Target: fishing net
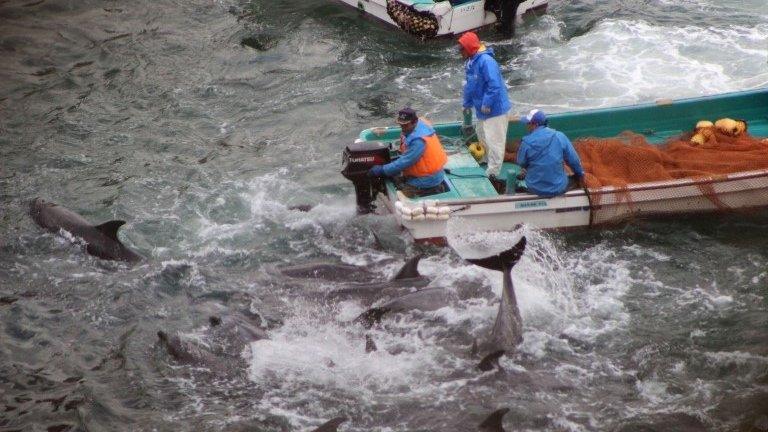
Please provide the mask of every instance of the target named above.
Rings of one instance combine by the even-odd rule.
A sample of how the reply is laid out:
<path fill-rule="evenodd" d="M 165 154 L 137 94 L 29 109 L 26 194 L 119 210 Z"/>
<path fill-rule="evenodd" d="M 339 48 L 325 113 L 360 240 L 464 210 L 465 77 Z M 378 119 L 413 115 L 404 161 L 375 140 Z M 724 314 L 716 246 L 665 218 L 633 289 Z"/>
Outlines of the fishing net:
<path fill-rule="evenodd" d="M 707 126 L 669 139 L 661 145 L 650 144 L 644 136 L 631 132 L 625 132 L 614 138 L 584 138 L 575 140 L 574 144 L 586 173 L 585 182 L 589 191 L 594 223 L 600 223 L 628 217 L 638 213 L 670 213 L 707 210 L 730 210 L 735 207 L 750 207 L 733 189 L 734 185 L 726 181 L 729 174 L 763 170 L 768 170 L 768 139 L 757 138 L 748 134 L 745 126 L 730 129 Z M 768 185 L 768 172 L 756 176 L 739 187 L 750 188 L 755 191 Z M 689 178 L 689 187 L 671 187 L 663 183 L 638 187 L 643 183 L 676 181 Z"/>
<path fill-rule="evenodd" d="M 423 39 L 435 37 L 439 29 L 439 24 L 434 15 L 426 11 L 419 11 L 414 8 L 401 3 L 396 0 L 387 0 L 387 12 L 390 17 L 400 28 L 409 33 Z"/>

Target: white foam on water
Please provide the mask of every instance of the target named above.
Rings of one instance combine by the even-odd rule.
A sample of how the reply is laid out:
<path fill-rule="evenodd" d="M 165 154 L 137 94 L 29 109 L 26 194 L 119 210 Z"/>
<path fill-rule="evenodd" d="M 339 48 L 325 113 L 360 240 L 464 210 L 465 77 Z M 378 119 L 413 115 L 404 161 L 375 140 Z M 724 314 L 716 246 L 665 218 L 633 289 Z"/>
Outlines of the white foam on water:
<path fill-rule="evenodd" d="M 648 380 L 640 380 L 636 382 L 636 387 L 641 397 L 642 397 L 648 402 L 653 405 L 657 405 L 668 402 L 672 396 L 667 392 L 668 386 L 666 383 L 659 381 L 650 379 Z"/>
<path fill-rule="evenodd" d="M 562 24 L 550 16 L 544 16 L 532 30 L 520 36 L 524 54 L 512 60 L 508 67 L 524 70 L 531 83 L 512 88 L 510 95 L 518 112 L 523 112 L 535 106 L 552 112 L 588 108 L 617 106 L 666 98 L 678 98 L 749 89 L 768 85 L 768 72 L 765 67 L 768 51 L 764 42 L 768 36 L 768 22 L 752 26 L 725 25 L 717 28 L 692 24 L 676 27 L 656 25 L 640 20 L 605 19 L 586 33 L 565 41 L 561 33 Z"/>
<path fill-rule="evenodd" d="M 322 407 L 311 406 L 316 399 L 350 399 L 355 403 L 369 406 L 392 400 L 431 398 L 438 396 L 440 385 L 433 382 L 433 378 L 446 376 L 457 365 L 435 341 L 435 337 L 406 319 L 390 323 L 387 330 L 365 330 L 360 326 L 342 321 L 358 312 L 352 304 L 342 305 L 338 313 L 329 306 L 317 305 L 297 301 L 293 312 L 281 327 L 270 332 L 270 338 L 251 344 L 252 358 L 249 373 L 252 381 L 262 386 L 267 393 L 261 404 L 268 412 L 287 416 L 294 424 L 304 424 L 309 415 L 317 414 L 317 419 L 323 416 Z M 365 334 L 371 335 L 378 348 L 377 352 L 365 353 Z M 290 401 L 290 405 L 308 405 L 301 415 L 283 408 Z"/>

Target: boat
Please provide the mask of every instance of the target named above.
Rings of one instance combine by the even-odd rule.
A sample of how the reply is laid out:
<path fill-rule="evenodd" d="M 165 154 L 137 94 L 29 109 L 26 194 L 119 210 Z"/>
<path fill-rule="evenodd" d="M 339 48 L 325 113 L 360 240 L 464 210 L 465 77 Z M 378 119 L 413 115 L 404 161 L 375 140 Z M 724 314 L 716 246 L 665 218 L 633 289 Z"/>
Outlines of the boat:
<path fill-rule="evenodd" d="M 621 223 L 631 218 L 651 216 L 667 217 L 688 214 L 761 208 L 768 207 L 768 163 L 760 168 L 723 174 L 599 187 L 576 188 L 554 198 L 544 198 L 527 193 L 498 194 L 486 176 L 484 168 L 470 153 L 463 138 L 469 134 L 466 121 L 433 124 L 449 155 L 445 168 L 447 191 L 436 195 L 408 198 L 388 179 L 372 179 L 364 176 L 370 166 L 384 163 L 396 155 L 400 132 L 399 127 L 374 127 L 362 131 L 357 139 L 344 149 L 342 174 L 354 183 L 359 212 L 368 212 L 375 207 L 378 212 L 392 214 L 399 224 L 418 242 L 444 243 L 449 229 L 469 231 L 513 231 L 523 224 L 535 228 L 550 230 L 593 227 Z M 673 137 L 684 136 L 701 120 L 728 117 L 743 119 L 751 137 L 766 145 L 765 153 L 768 159 L 768 139 L 758 137 L 768 137 L 768 88 L 676 100 L 660 100 L 653 103 L 550 114 L 549 126 L 563 132 L 575 143 L 579 137 L 609 138 L 618 136 L 626 131 L 633 131 L 655 146 L 663 144 Z M 509 121 L 508 141 L 521 137 L 526 131 L 518 121 Z M 516 175 L 520 168 L 513 163 L 504 162 L 499 178 L 506 181 L 507 176 Z"/>
<path fill-rule="evenodd" d="M 471 30 L 475 30 L 498 23 L 497 16 L 490 4 L 486 8 L 486 0 L 341 0 L 342 3 L 355 8 L 362 13 L 376 18 L 381 21 L 420 38 L 425 39 L 455 35 Z M 548 0 L 526 0 L 521 2 L 517 10 L 517 17 L 521 18 L 529 15 L 543 13 L 546 9 Z"/>

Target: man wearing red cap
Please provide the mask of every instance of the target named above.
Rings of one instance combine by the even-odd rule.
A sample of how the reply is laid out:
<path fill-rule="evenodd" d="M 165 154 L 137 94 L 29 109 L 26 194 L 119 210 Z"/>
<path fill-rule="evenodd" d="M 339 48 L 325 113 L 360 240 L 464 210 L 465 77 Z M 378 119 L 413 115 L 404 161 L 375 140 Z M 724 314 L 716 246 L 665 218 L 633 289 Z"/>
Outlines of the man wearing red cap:
<path fill-rule="evenodd" d="M 507 88 L 501 74 L 500 68 L 494 57 L 493 50 L 484 46 L 474 32 L 466 32 L 458 40 L 462 57 L 467 60 L 465 68 L 466 76 L 466 82 L 463 89 L 463 107 L 465 111 L 475 108 L 475 114 L 478 120 L 478 139 L 485 144 L 488 163 L 486 173 L 497 190 L 503 190 L 505 183 L 498 179 L 499 174 L 503 160 L 507 133 L 508 120 L 507 116 L 511 106 L 507 93 Z"/>

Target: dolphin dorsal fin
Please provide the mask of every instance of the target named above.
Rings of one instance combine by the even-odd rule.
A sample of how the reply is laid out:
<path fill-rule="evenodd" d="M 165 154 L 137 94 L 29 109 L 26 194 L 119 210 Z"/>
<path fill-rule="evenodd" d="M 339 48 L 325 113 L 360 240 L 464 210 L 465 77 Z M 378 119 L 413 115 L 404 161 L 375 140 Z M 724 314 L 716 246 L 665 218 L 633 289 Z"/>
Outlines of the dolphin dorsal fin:
<path fill-rule="evenodd" d="M 120 227 L 126 223 L 126 221 L 120 220 L 112 220 L 96 226 L 94 227 L 108 237 L 114 240 L 119 242 L 117 232 Z"/>
<path fill-rule="evenodd" d="M 496 255 L 484 258 L 474 259 L 467 259 L 467 261 L 484 268 L 500 271 L 509 270 L 517 263 L 522 256 L 527 242 L 526 237 L 522 237 L 515 246 Z"/>
<path fill-rule="evenodd" d="M 336 417 L 323 424 L 310 432 L 337 432 L 339 425 L 347 421 L 347 418 L 343 417 Z"/>
<path fill-rule="evenodd" d="M 395 276 L 393 280 L 407 279 L 421 277 L 421 275 L 418 271 L 418 264 L 422 256 L 415 256 L 407 261 Z"/>
<path fill-rule="evenodd" d="M 491 413 L 479 426 L 479 430 L 485 432 L 505 432 L 502 426 L 502 421 L 504 416 L 509 410 L 509 408 L 502 408 Z"/>

